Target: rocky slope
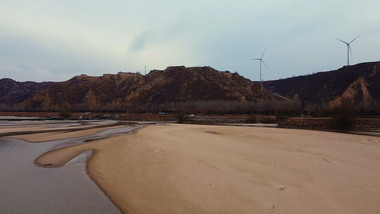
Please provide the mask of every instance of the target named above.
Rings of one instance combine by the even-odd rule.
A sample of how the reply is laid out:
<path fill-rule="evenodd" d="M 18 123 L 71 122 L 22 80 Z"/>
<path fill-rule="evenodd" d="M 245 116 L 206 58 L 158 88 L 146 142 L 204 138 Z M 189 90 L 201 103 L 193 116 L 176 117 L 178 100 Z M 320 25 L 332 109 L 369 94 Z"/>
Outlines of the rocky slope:
<path fill-rule="evenodd" d="M 358 107 L 362 107 L 376 109 L 380 107 L 380 62 L 370 62 L 368 63 L 363 63 L 351 66 L 346 66 L 337 70 L 326 72 L 322 72 L 311 75 L 295 77 L 281 80 L 271 81 L 264 82 L 264 87 L 270 91 L 289 98 L 298 97 L 304 106 L 316 105 L 327 106 L 333 108 L 342 104 L 350 105 Z"/>
<path fill-rule="evenodd" d="M 108 74 L 98 77 L 83 75 L 77 76 L 67 81 L 54 83 L 50 82 L 39 83 L 29 82 L 16 82 L 10 79 L 0 79 L 0 110 L 71 111 L 96 111 L 101 110 L 105 111 L 118 110 L 140 112 L 146 112 L 161 106 L 166 110 L 174 109 L 173 104 L 193 102 L 193 106 L 203 104 L 199 101 L 224 101 L 211 103 L 215 106 L 222 105 L 231 105 L 230 101 L 237 103 L 264 103 L 262 107 L 272 101 L 283 101 L 282 96 L 293 101 L 299 100 L 305 110 L 311 106 L 322 106 L 326 109 L 331 109 L 342 104 L 373 110 L 380 112 L 380 62 L 370 62 L 345 67 L 332 71 L 274 81 L 267 81 L 262 84 L 248 80 L 236 73 L 221 72 L 209 67 L 197 67 L 187 68 L 183 66 L 168 67 L 164 70 L 154 70 L 145 76 L 137 73 L 128 73 Z M 192 105 L 186 105 L 188 109 Z"/>
<path fill-rule="evenodd" d="M 77 76 L 67 81 L 53 84 L 44 89 L 38 91 L 28 99 L 18 105 L 27 110 L 117 110 L 125 110 L 129 108 L 137 108 L 148 109 L 159 105 L 192 101 L 205 101 L 216 100 L 246 102 L 246 101 L 257 102 L 271 100 L 278 100 L 279 98 L 266 91 L 261 84 L 252 82 L 236 73 L 221 72 L 209 67 L 199 67 L 187 68 L 183 66 L 178 66 L 174 67 L 169 67 L 165 70 L 154 70 L 145 76 L 140 74 L 132 73 L 119 73 L 115 75 L 107 74 L 100 77 L 92 77 L 84 75 Z"/>
<path fill-rule="evenodd" d="M 17 104 L 26 100 L 33 96 L 37 91 L 45 89 L 51 85 L 55 83 L 51 82 L 46 82 L 38 83 L 29 81 L 27 82 L 17 82 L 11 79 L 5 78 L 4 79 L 0 79 L 0 110 L 5 110 L 12 109 L 17 110 L 16 105 Z"/>

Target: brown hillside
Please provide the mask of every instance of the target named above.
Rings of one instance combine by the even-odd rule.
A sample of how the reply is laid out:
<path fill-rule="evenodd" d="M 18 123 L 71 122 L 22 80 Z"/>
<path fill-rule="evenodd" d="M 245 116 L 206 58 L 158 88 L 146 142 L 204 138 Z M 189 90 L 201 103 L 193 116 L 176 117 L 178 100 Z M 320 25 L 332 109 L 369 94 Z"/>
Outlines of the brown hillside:
<path fill-rule="evenodd" d="M 46 88 L 50 85 L 55 84 L 52 82 L 46 82 L 38 83 L 29 81 L 25 82 L 17 82 L 11 79 L 5 78 L 4 79 L 0 79 L 0 110 L 18 110 L 15 106 L 15 104 L 22 102 L 28 99 L 32 96 L 38 91 Z"/>
<path fill-rule="evenodd" d="M 380 99 L 380 62 L 369 62 L 350 66 L 346 66 L 340 69 L 333 71 L 316 73 L 316 74 L 291 78 L 280 80 L 263 82 L 266 89 L 273 92 L 289 98 L 296 96 L 298 96 L 302 102 L 303 106 L 314 105 L 326 105 L 332 107 L 344 103 L 359 107 L 368 107 L 375 109 L 379 107 Z"/>
<path fill-rule="evenodd" d="M 359 79 L 354 82 L 347 88 L 343 94 L 330 102 L 331 107 L 339 106 L 343 104 L 349 103 L 351 104 L 360 103 L 366 106 L 371 104 L 373 101 L 368 89 L 369 84 L 368 83 L 363 77 L 360 77 Z"/>
<path fill-rule="evenodd" d="M 175 103 L 191 101 L 213 100 L 234 101 L 244 102 L 247 101 L 256 102 L 266 100 L 275 100 L 276 98 L 266 91 L 260 84 L 252 82 L 236 73 L 232 74 L 228 72 L 221 72 L 209 67 L 201 67 L 187 68 L 183 66 L 177 66 L 175 67 L 169 67 L 165 70 L 154 70 L 144 76 L 140 74 L 130 73 L 119 73 L 115 75 L 107 74 L 100 77 L 91 77 L 84 75 L 77 76 L 65 82 L 58 83 L 51 85 L 47 88 L 38 92 L 31 98 L 21 103 L 20 106 L 28 110 L 125 110 L 129 108 L 133 108 L 155 106 L 168 103 Z"/>

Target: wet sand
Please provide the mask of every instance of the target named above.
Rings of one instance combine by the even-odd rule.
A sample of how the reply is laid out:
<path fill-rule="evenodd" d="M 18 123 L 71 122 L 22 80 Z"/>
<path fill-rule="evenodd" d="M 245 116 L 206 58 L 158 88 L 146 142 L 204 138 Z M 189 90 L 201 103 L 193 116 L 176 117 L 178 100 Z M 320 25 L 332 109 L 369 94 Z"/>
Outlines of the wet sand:
<path fill-rule="evenodd" d="M 30 128 L 40 130 L 55 128 L 61 129 L 61 132 L 56 132 L 30 135 L 30 139 L 34 141 L 44 141 L 48 138 L 51 140 L 43 143 L 31 143 L 18 139 L 5 138 L 5 137 L 0 138 L 0 169 L 1 173 L 0 180 L 0 213 L 120 213 L 120 210 L 112 202 L 90 178 L 87 173 L 86 164 L 87 159 L 94 153 L 90 150 L 82 151 L 71 157 L 69 162 L 64 162 L 62 167 L 54 168 L 39 167 L 35 165 L 35 159 L 46 152 L 70 146 L 82 144 L 91 141 L 129 133 L 141 127 L 139 126 L 118 126 L 99 128 L 87 130 L 66 132 L 65 128 L 82 128 L 80 123 L 74 124 L 70 122 L 66 123 L 61 121 L 47 124 L 43 121 L 38 121 L 31 124 L 27 124 Z M 108 122 L 102 121 L 92 121 L 92 126 L 95 127 L 107 124 L 112 125 L 113 121 Z M 25 127 L 25 123 L 19 122 L 15 125 L 3 124 L 3 126 L 12 126 L 16 131 L 18 126 Z M 27 140 L 28 135 L 18 137 Z"/>
<path fill-rule="evenodd" d="M 44 142 L 58 140 L 68 138 L 73 138 L 77 137 L 93 135 L 97 133 L 102 131 L 116 129 L 124 127 L 122 126 L 111 126 L 113 127 L 97 128 L 91 128 L 84 130 L 72 131 L 68 132 L 64 131 L 68 129 L 65 129 L 60 131 L 54 132 L 38 133 L 34 134 L 18 135 L 11 137 L 14 138 L 24 140 L 26 141 L 35 143 L 40 142 Z"/>
<path fill-rule="evenodd" d="M 117 122 L 115 121 L 88 121 L 84 122 L 78 121 L 2 121 L 0 124 L 1 130 L 0 128 L 0 133 L 22 132 L 55 131 L 62 131 L 70 129 L 77 129 L 90 128 L 95 126 L 104 125 L 110 125 Z"/>
<path fill-rule="evenodd" d="M 380 138 L 327 132 L 268 128 L 262 127 L 237 127 L 215 126 L 181 125 L 174 124 L 162 126 L 149 126 L 132 135 L 120 136 L 50 152 L 36 160 L 39 164 L 60 165 L 64 163 L 77 153 L 91 148 L 96 152 L 89 164 L 89 172 L 92 177 L 123 212 L 128 213 L 335 213 L 380 213 Z"/>

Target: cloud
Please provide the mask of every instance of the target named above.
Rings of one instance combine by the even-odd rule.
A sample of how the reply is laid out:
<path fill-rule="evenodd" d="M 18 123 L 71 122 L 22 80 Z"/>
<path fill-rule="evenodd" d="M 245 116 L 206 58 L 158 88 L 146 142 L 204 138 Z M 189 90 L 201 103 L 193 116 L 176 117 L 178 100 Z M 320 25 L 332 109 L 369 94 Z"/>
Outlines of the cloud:
<path fill-rule="evenodd" d="M 2 76 L 3 77 L 10 78 L 19 81 L 33 81 L 37 82 L 46 81 L 62 81 L 70 79 L 73 75 L 70 73 L 57 73 L 43 67 L 34 67 L 26 65 L 18 64 L 20 65 L 6 65 L 2 64 L 0 65 L 0 69 Z"/>
<path fill-rule="evenodd" d="M 156 2 L 146 0 L 136 1 L 111 0 L 106 2 L 96 1 L 69 1 L 65 2 L 40 0 L 31 1 L 23 0 L 18 1 L 4 0 L 0 3 L 0 12 L 3 16 L 0 20 L 0 63 L 4 69 L 22 71 L 22 65 L 26 66 L 25 70 L 35 70 L 48 71 L 60 78 L 63 73 L 71 75 L 85 73 L 92 75 L 122 71 L 143 71 L 145 65 L 152 69 L 162 69 L 171 65 L 201 66 L 208 65 L 221 70 L 236 71 L 251 79 L 258 79 L 258 65 L 248 60 L 258 56 L 267 48 L 265 59 L 271 69 L 262 74 L 266 80 L 338 68 L 345 64 L 345 49 L 333 37 L 337 37 L 348 40 L 362 34 L 353 46 L 354 62 L 377 60 L 380 56 L 377 51 L 380 47 L 380 31 L 377 26 L 380 20 L 378 0 L 369 0 L 364 3 L 360 2 L 339 0 L 306 2 L 302 0 L 273 0 L 263 1 L 237 0 L 233 2 L 226 0 L 218 0 L 202 1 L 198 0 L 184 1 L 167 0 Z M 11 74 L 0 71 L 1 77 Z M 46 77 L 40 75 L 41 81 Z"/>
<path fill-rule="evenodd" d="M 96 55 L 90 54 L 85 54 L 80 50 L 68 48 L 60 48 L 61 44 L 43 42 L 39 39 L 35 39 L 21 35 L 10 35 L 3 32 L 0 37 L 0 53 L 1 77 L 15 78 L 17 80 L 27 80 L 26 77 L 30 78 L 30 80 L 65 80 L 68 78 L 78 74 L 85 73 L 91 75 L 99 75 L 108 72 L 115 72 L 119 71 L 118 65 L 114 61 L 105 59 Z"/>
<path fill-rule="evenodd" d="M 152 31 L 143 31 L 133 39 L 130 45 L 131 50 L 136 52 L 145 49 L 147 45 L 151 42 L 154 42 L 154 35 Z"/>

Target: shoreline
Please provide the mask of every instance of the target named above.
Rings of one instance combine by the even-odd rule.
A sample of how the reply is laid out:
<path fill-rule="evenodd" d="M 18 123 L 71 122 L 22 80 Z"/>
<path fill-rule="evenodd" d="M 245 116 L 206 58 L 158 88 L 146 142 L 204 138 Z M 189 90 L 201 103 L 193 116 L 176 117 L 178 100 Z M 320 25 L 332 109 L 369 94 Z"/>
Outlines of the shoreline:
<path fill-rule="evenodd" d="M 97 141 L 86 145 L 80 145 L 76 149 L 92 149 L 96 152 L 87 164 L 89 173 L 92 178 L 111 200 L 124 212 L 174 212 L 179 209 L 185 212 L 217 213 L 219 211 L 237 210 L 243 214 L 253 210 L 258 213 L 266 213 L 268 209 L 284 209 L 292 213 L 301 213 L 313 208 L 315 213 L 345 213 L 354 211 L 352 205 L 340 201 L 350 200 L 358 194 L 364 194 L 366 187 L 357 193 L 350 192 L 353 186 L 345 180 L 344 176 L 349 174 L 354 179 L 363 179 L 350 172 L 354 169 L 360 174 L 366 167 L 374 168 L 362 159 L 357 164 L 350 160 L 362 152 L 371 154 L 368 158 L 375 154 L 371 148 L 379 148 L 380 138 L 316 131 L 279 129 L 256 127 L 234 127 L 169 124 L 164 126 L 150 126 L 140 130 L 132 135 L 119 136 Z M 376 182 L 369 182 L 378 176 L 374 174 L 371 178 L 367 174 L 362 182 L 371 183 L 376 192 Z M 301 206 L 294 194 L 299 194 L 307 200 Z M 333 188 L 338 188 L 337 192 L 342 199 L 331 198 Z M 57 158 L 57 154 L 67 152 L 73 148 L 49 154 L 52 159 Z M 262 191 L 263 195 L 252 192 L 248 194 L 247 189 L 253 188 Z M 295 142 L 284 143 L 293 138 L 293 134 L 300 137 Z M 329 201 L 333 201 L 341 208 L 333 207 Z M 323 207 L 315 206 L 314 203 L 326 203 Z M 365 164 L 365 168 L 357 168 L 358 164 Z M 321 177 L 319 170 L 324 173 L 330 175 Z M 310 177 L 317 184 L 309 184 Z M 332 169 L 337 170 L 338 174 L 331 174 Z M 242 174 L 241 170 L 246 171 L 250 176 Z M 368 199 L 370 204 L 376 197 L 371 193 L 374 199 Z M 241 200 L 233 199 L 231 193 Z M 364 198 L 358 202 L 362 207 Z M 349 162 L 339 167 L 342 161 Z M 234 190 L 227 193 L 225 188 Z M 245 203 L 248 199 L 256 202 Z M 193 191 L 204 192 L 199 195 Z M 369 208 L 360 207 L 368 212 Z M 313 168 L 308 167 L 306 163 L 311 164 Z M 377 166 L 380 162 L 372 162 Z M 289 195 L 284 198 L 280 195 Z M 327 138 L 330 142 L 324 142 Z M 340 148 L 343 144 L 346 148 Z M 297 212 L 293 209 L 301 209 Z"/>
<path fill-rule="evenodd" d="M 96 149 L 85 149 L 77 151 L 76 151 L 74 155 L 63 159 L 65 161 L 60 161 L 57 163 L 53 164 L 39 163 L 39 158 L 43 157 L 46 155 L 55 151 L 59 151 L 66 148 L 71 148 L 69 147 L 66 147 L 55 150 L 48 151 L 42 154 L 37 158 L 35 159 L 34 163 L 37 167 L 48 168 L 58 168 L 66 166 L 66 164 L 77 157 L 83 153 L 87 151 L 91 151 L 92 152 L 90 156 L 86 157 L 85 166 L 85 173 L 92 182 L 96 184 L 96 185 L 99 189 L 113 204 L 120 212 L 121 213 L 123 213 L 121 209 L 118 205 L 114 198 L 110 196 L 107 192 L 99 183 L 93 175 L 91 175 L 90 171 L 89 166 L 91 163 L 91 161 L 98 152 Z"/>
<path fill-rule="evenodd" d="M 2 133 L 0 133 L 0 137 L 9 137 L 23 135 L 40 134 L 44 133 L 61 132 L 72 132 L 89 130 L 93 129 L 110 128 L 116 126 L 130 125 L 134 125 L 139 124 L 134 122 L 116 121 L 110 121 L 111 122 L 110 124 L 90 125 L 83 125 L 86 127 L 79 127 L 78 129 L 78 125 L 73 127 L 71 126 L 67 127 L 51 128 L 47 128 L 43 129 L 41 128 L 38 130 L 14 131 L 10 131 Z M 76 121 L 72 123 L 80 123 L 80 124 L 84 121 Z M 88 122 L 99 122 L 95 120 L 96 121 L 85 121 Z M 59 122 L 54 122 L 56 123 L 50 123 L 53 124 L 59 124 Z M 62 123 L 66 122 L 68 121 L 64 121 Z M 39 121 L 42 122 L 46 122 L 44 121 Z M 31 127 L 28 128 L 31 129 Z"/>
<path fill-rule="evenodd" d="M 112 203 L 122 213 L 137 212 L 160 213 L 186 212 L 209 213 L 231 212 L 250 213 L 266 213 L 276 211 L 296 213 L 350 213 L 360 210 L 367 213 L 380 211 L 380 206 L 373 202 L 379 198 L 380 186 L 376 181 L 380 174 L 375 168 L 380 166 L 380 138 L 376 137 L 321 131 L 299 130 L 254 126 L 229 126 L 165 124 L 135 128 L 132 133 L 100 138 L 82 144 L 59 148 L 47 151 L 34 159 L 40 168 L 60 168 L 87 151 L 93 151 L 85 162 L 85 174 Z M 355 201 L 355 206 L 350 201 Z"/>
<path fill-rule="evenodd" d="M 65 213 L 84 213 L 88 212 L 95 213 L 121 213 L 120 209 L 108 198 L 93 180 L 89 178 L 89 174 L 87 170 L 87 164 L 82 153 L 76 156 L 80 158 L 70 164 L 57 168 L 48 168 L 35 165 L 34 161 L 36 156 L 49 147 L 42 144 L 32 144 L 21 140 L 0 138 L 1 153 L 0 156 L 1 163 L 0 168 L 3 173 L 0 179 L 0 192 L 2 212 L 7 213 L 50 213 L 52 209 L 56 214 Z"/>
<path fill-rule="evenodd" d="M 94 177 L 94 176 L 91 175 L 89 167 L 91 161 L 98 151 L 95 149 L 85 149 L 83 150 L 77 151 L 74 155 L 69 158 L 65 159 L 64 158 L 65 162 L 60 162 L 56 164 L 50 164 L 52 165 L 46 164 L 42 164 L 38 163 L 38 159 L 48 153 L 56 151 L 56 150 L 49 151 L 41 155 L 37 158 L 35 159 L 34 163 L 37 167 L 48 168 L 58 168 L 63 167 L 71 161 L 82 154 L 87 151 L 91 151 L 91 155 L 89 155 L 86 159 L 84 163 L 85 165 L 85 173 L 88 177 L 99 189 L 113 204 L 120 212 L 121 213 L 123 213 L 121 209 L 116 202 L 105 190 Z M 70 147 L 67 147 L 58 149 L 57 150 L 65 149 Z"/>
<path fill-rule="evenodd" d="M 122 135 L 131 135 L 135 133 L 144 128 L 147 124 L 146 123 L 143 127 L 137 128 L 127 133 L 123 133 L 119 135 L 92 140 L 83 144 L 65 147 L 52 150 L 46 152 L 42 154 L 34 160 L 34 164 L 39 167 L 48 168 L 58 168 L 63 167 L 72 160 L 87 151 L 91 151 L 91 155 L 87 157 L 86 156 L 85 165 L 85 172 L 88 177 L 99 189 L 113 204 L 120 212 L 121 213 L 123 213 L 121 208 L 115 200 L 107 192 L 90 172 L 90 166 L 91 162 L 98 152 L 98 150 L 96 149 L 84 149 L 76 151 L 75 152 L 75 153 L 71 155 L 67 158 L 63 158 L 59 163 L 51 164 L 46 164 L 39 163 L 39 159 L 50 153 L 58 152 L 64 149 L 69 149 L 72 147 L 74 147 L 82 145 L 90 144 L 95 141 L 99 141 L 110 138 L 116 137 Z M 87 129 L 83 129 L 86 130 L 91 129 L 93 128 L 89 128 Z M 111 126 L 109 126 L 104 127 L 107 128 Z M 27 141 L 27 142 L 32 143 L 34 142 L 31 142 Z M 45 143 L 43 142 L 38 142 L 41 143 Z"/>
<path fill-rule="evenodd" d="M 45 159 L 43 158 L 53 153 L 54 159 L 55 157 L 54 153 L 58 152 L 62 152 L 62 150 L 69 150 L 74 149 L 74 147 L 82 146 L 85 147 L 90 147 L 90 144 L 107 139 L 114 138 L 120 136 L 131 135 L 136 133 L 145 128 L 149 124 L 144 124 L 144 126 L 135 129 L 129 132 L 105 138 L 98 139 L 92 140 L 83 144 L 70 146 L 56 149 L 47 151 L 39 156 L 34 160 L 34 164 L 39 167 L 46 168 L 58 168 L 63 167 L 72 160 L 86 151 L 92 151 L 92 154 L 86 158 L 85 165 L 85 172 L 88 177 L 99 189 L 114 205 L 121 213 L 124 213 L 118 203 L 118 201 L 113 198 L 102 186 L 96 178 L 96 176 L 94 176 L 89 172 L 91 171 L 90 166 L 93 159 L 99 151 L 93 148 L 91 149 L 86 148 L 75 150 L 74 153 L 69 155 L 64 158 L 59 158 L 59 161 L 52 164 L 45 163 L 41 163 L 40 159 Z M 153 125 L 150 122 L 149 125 Z M 40 142 L 43 143 L 45 142 Z"/>
<path fill-rule="evenodd" d="M 66 127 L 60 128 L 60 126 L 66 126 L 64 121 L 50 123 L 46 126 L 44 122 L 39 121 L 28 127 L 32 129 L 36 128 L 47 129 L 57 126 L 60 131 L 54 130 L 47 134 L 43 131 L 35 131 L 29 137 L 35 138 L 37 143 L 26 141 L 29 135 L 26 135 L 19 140 L 17 136 L 1 137 L 1 142 L 15 142 L 17 143 L 0 144 L 3 148 L 6 144 L 12 151 L 21 146 L 17 142 L 24 142 L 26 147 L 35 148 L 32 153 L 27 151 L 23 152 L 33 160 L 26 162 L 28 168 L 22 167 L 13 168 L 12 171 L 16 170 L 18 174 L 32 173 L 35 178 L 43 175 L 37 172 L 42 171 L 51 174 L 49 177 L 60 172 L 64 173 L 67 172 L 79 174 L 65 180 L 64 183 L 73 186 L 62 192 L 56 192 L 60 195 L 76 186 L 81 185 L 81 187 L 73 191 L 82 191 L 88 187 L 92 188 L 89 192 L 78 192 L 74 198 L 78 197 L 81 195 L 86 196 L 72 203 L 69 207 L 69 211 L 78 212 L 83 209 L 87 212 L 100 213 L 106 208 L 113 213 L 115 209 L 119 210 L 115 213 L 120 213 L 121 211 L 114 201 L 106 193 L 91 175 L 88 166 L 97 151 L 93 150 L 87 150 L 78 151 L 70 156 L 67 161 L 56 165 L 46 165 L 38 164 L 37 159 L 47 153 L 62 149 L 91 143 L 91 141 L 105 139 L 110 137 L 133 132 L 142 127 L 140 126 L 120 126 L 120 123 L 102 124 L 105 121 L 99 121 L 101 125 L 94 125 L 90 127 L 81 128 L 73 127 L 71 123 Z M 0 185 L 0 189 L 6 192 L 4 188 L 9 188 L 14 185 L 22 187 L 22 183 L 27 183 L 32 181 L 22 181 L 32 175 L 18 177 L 15 181 L 7 178 L 13 174 L 12 173 L 0 179 L 5 181 L 5 183 L 9 182 L 16 183 L 8 187 Z M 49 198 L 46 204 L 41 207 L 35 207 L 33 210 L 37 209 L 41 211 L 34 211 L 39 213 L 46 208 L 58 202 L 54 199 L 59 197 L 54 196 Z M 57 181 L 56 189 L 61 189 L 65 186 L 61 186 L 60 175 L 56 181 L 50 178 L 48 186 Z M 18 192 L 26 192 L 21 195 L 27 195 L 29 192 L 38 187 L 38 185 L 34 185 L 33 187 L 22 190 L 17 187 L 15 187 Z M 15 212 L 13 203 L 1 204 L 5 205 L 2 207 L 9 212 Z M 45 137 L 50 135 L 54 139 L 42 142 L 38 140 L 39 136 Z M 45 195 L 54 194 L 50 190 L 42 193 L 42 199 Z M 77 207 L 78 201 L 85 201 L 82 208 Z M 7 201 L 7 197 L 15 197 L 19 194 L 12 194 L 9 196 L 5 197 L 3 202 Z M 88 151 L 92 151 L 90 155 L 85 157 L 80 157 Z M 25 196 L 20 195 L 17 199 L 22 201 L 26 199 Z M 58 209 L 56 213 L 66 213 L 65 209 Z M 79 172 L 72 171 L 83 167 L 83 171 Z M 68 194 L 68 200 L 62 204 L 68 203 L 72 200 Z M 74 181 L 77 176 L 81 177 L 81 181 Z M 88 204 L 95 203 L 93 202 L 98 201 L 95 206 L 88 206 Z M 12 126 L 12 128 L 22 125 L 22 122 Z M 96 192 L 100 192 L 90 197 L 88 195 Z M 109 207 L 106 203 L 111 203 L 113 208 Z M 6 160 L 0 166 L 2 170 L 2 165 L 7 164 Z M 3 169 L 5 173 L 10 172 L 6 169 Z M 104 197 L 103 201 L 99 201 L 101 197 Z M 77 127 L 81 123 L 75 123 Z M 82 179 L 86 177 L 87 182 Z M 47 210 L 41 212 L 45 214 Z M 65 174 L 66 177 L 71 174 Z M 21 181 L 20 185 L 16 184 Z M 36 197 L 34 200 L 39 201 Z M 40 149 L 43 152 L 39 153 Z M 83 182 L 87 184 L 85 186 Z M 74 160 L 71 164 L 69 163 Z M 15 147 L 15 149 L 10 148 Z M 74 159 L 79 158 L 79 160 Z M 11 166 L 6 167 L 10 168 Z"/>
<path fill-rule="evenodd" d="M 103 193 L 113 204 L 120 212 L 120 213 L 124 213 L 121 208 L 118 204 L 113 197 L 110 196 L 107 192 L 94 177 L 94 176 L 91 175 L 90 171 L 89 166 L 91 162 L 91 161 L 96 154 L 98 152 L 95 150 L 91 150 L 93 151 L 91 155 L 87 160 L 86 163 L 86 168 L 85 166 L 86 173 L 91 181 L 94 182 L 99 189 L 99 190 L 103 192 Z"/>

